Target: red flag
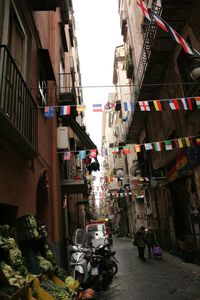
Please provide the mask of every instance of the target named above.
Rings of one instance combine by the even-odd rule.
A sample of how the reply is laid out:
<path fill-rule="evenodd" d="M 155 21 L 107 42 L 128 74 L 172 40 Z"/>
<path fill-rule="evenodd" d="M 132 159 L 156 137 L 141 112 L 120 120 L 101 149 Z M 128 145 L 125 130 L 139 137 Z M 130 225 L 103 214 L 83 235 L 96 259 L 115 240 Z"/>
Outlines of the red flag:
<path fill-rule="evenodd" d="M 90 149 L 90 157 L 92 158 L 96 158 L 97 154 L 97 150 L 96 149 L 92 149 L 91 151 Z"/>

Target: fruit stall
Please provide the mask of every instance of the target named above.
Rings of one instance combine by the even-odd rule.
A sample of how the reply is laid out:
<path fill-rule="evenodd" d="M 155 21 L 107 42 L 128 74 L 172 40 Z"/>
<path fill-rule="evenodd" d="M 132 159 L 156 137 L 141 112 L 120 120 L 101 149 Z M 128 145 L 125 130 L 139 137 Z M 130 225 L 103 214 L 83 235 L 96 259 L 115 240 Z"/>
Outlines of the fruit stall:
<path fill-rule="evenodd" d="M 15 226 L 11 227 L 7 225 L 0 225 L 0 300 L 14 300 L 21 299 L 26 300 L 30 299 L 43 300 L 64 300 L 87 299 L 94 299 L 94 292 L 91 288 L 84 291 L 79 287 L 79 282 L 72 277 L 63 269 L 58 267 L 54 256 L 47 243 L 46 239 L 47 233 L 44 225 L 40 224 L 38 220 L 32 215 L 27 215 L 17 220 Z"/>

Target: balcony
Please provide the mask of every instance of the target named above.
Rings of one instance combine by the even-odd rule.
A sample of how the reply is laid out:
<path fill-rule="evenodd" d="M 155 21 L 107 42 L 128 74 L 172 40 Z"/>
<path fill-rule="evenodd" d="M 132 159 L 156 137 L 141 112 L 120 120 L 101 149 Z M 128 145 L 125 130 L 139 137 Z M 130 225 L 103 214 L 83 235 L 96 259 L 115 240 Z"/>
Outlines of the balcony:
<path fill-rule="evenodd" d="M 127 21 L 127 14 L 125 10 L 121 10 L 120 15 L 120 21 L 121 31 L 121 35 L 124 35 L 126 31 Z"/>
<path fill-rule="evenodd" d="M 60 73 L 59 76 L 60 87 L 59 88 L 59 102 L 64 104 L 65 105 L 76 105 L 76 92 L 74 84 L 75 80 L 74 75 L 74 73 Z"/>
<path fill-rule="evenodd" d="M 28 160 L 38 155 L 37 154 L 37 107 L 31 94 L 24 80 L 15 63 L 6 46 L 0 45 L 0 135 L 9 143 L 19 152 Z"/>
<path fill-rule="evenodd" d="M 81 193 L 86 195 L 88 193 L 88 189 L 83 170 L 77 166 L 77 163 L 76 158 L 73 158 L 69 161 L 62 161 L 61 164 L 62 173 L 61 176 L 61 187 L 64 195 L 65 194 L 77 194 Z"/>
<path fill-rule="evenodd" d="M 164 83 L 166 71 L 172 58 L 172 55 L 177 45 L 167 33 L 157 27 L 156 23 L 153 20 L 146 25 L 145 37 L 138 67 L 135 78 L 135 82 L 137 83 L 138 87 L 134 94 L 135 100 L 155 99 L 165 97 L 160 94 L 162 84 Z M 188 13 L 188 9 L 191 4 L 188 0 L 184 1 L 178 0 L 174 5 L 172 1 L 165 0 L 161 2 L 163 5 L 162 10 L 157 4 L 158 0 L 153 0 L 152 5 L 152 9 L 174 28 L 177 32 L 181 33 L 187 19 Z M 147 115 L 145 112 L 141 112 L 137 107 L 132 117 L 127 137 L 127 143 L 137 143 Z M 160 85 L 154 85 L 150 86 L 151 83 L 160 83 Z"/>
<path fill-rule="evenodd" d="M 126 59 L 126 63 L 125 66 L 127 79 L 132 79 L 134 70 L 134 67 L 132 59 L 129 54 Z"/>

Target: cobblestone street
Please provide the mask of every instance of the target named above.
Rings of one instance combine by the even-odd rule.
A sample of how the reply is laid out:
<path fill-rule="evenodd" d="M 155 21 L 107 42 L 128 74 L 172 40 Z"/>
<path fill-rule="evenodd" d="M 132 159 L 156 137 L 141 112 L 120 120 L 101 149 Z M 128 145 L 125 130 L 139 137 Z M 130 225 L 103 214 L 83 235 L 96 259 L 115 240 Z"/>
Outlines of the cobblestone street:
<path fill-rule="evenodd" d="M 119 261 L 119 269 L 118 274 L 114 277 L 112 282 L 106 291 L 102 291 L 98 297 L 98 300 L 107 299 L 112 300 L 159 300 L 163 299 L 184 300 L 186 299 L 191 300 L 200 300 L 200 266 L 188 263 L 186 263 L 180 259 L 168 253 L 164 252 L 162 260 L 150 260 L 148 259 L 144 262 L 138 259 L 137 248 L 132 245 L 132 241 L 129 239 L 115 238 L 113 247 L 116 251 L 116 257 Z M 146 250 L 146 257 L 147 255 L 147 248 Z"/>

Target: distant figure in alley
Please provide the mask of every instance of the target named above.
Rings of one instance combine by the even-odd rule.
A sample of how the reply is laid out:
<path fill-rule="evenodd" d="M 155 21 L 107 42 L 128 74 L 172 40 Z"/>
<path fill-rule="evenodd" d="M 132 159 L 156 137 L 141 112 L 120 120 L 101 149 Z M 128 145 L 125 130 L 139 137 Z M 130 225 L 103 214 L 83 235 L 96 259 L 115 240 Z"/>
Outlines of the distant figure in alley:
<path fill-rule="evenodd" d="M 145 260 L 144 253 L 146 244 L 145 235 L 145 227 L 143 226 L 142 225 L 136 233 L 134 241 L 134 245 L 137 246 L 138 250 L 138 256 L 141 260 Z"/>

